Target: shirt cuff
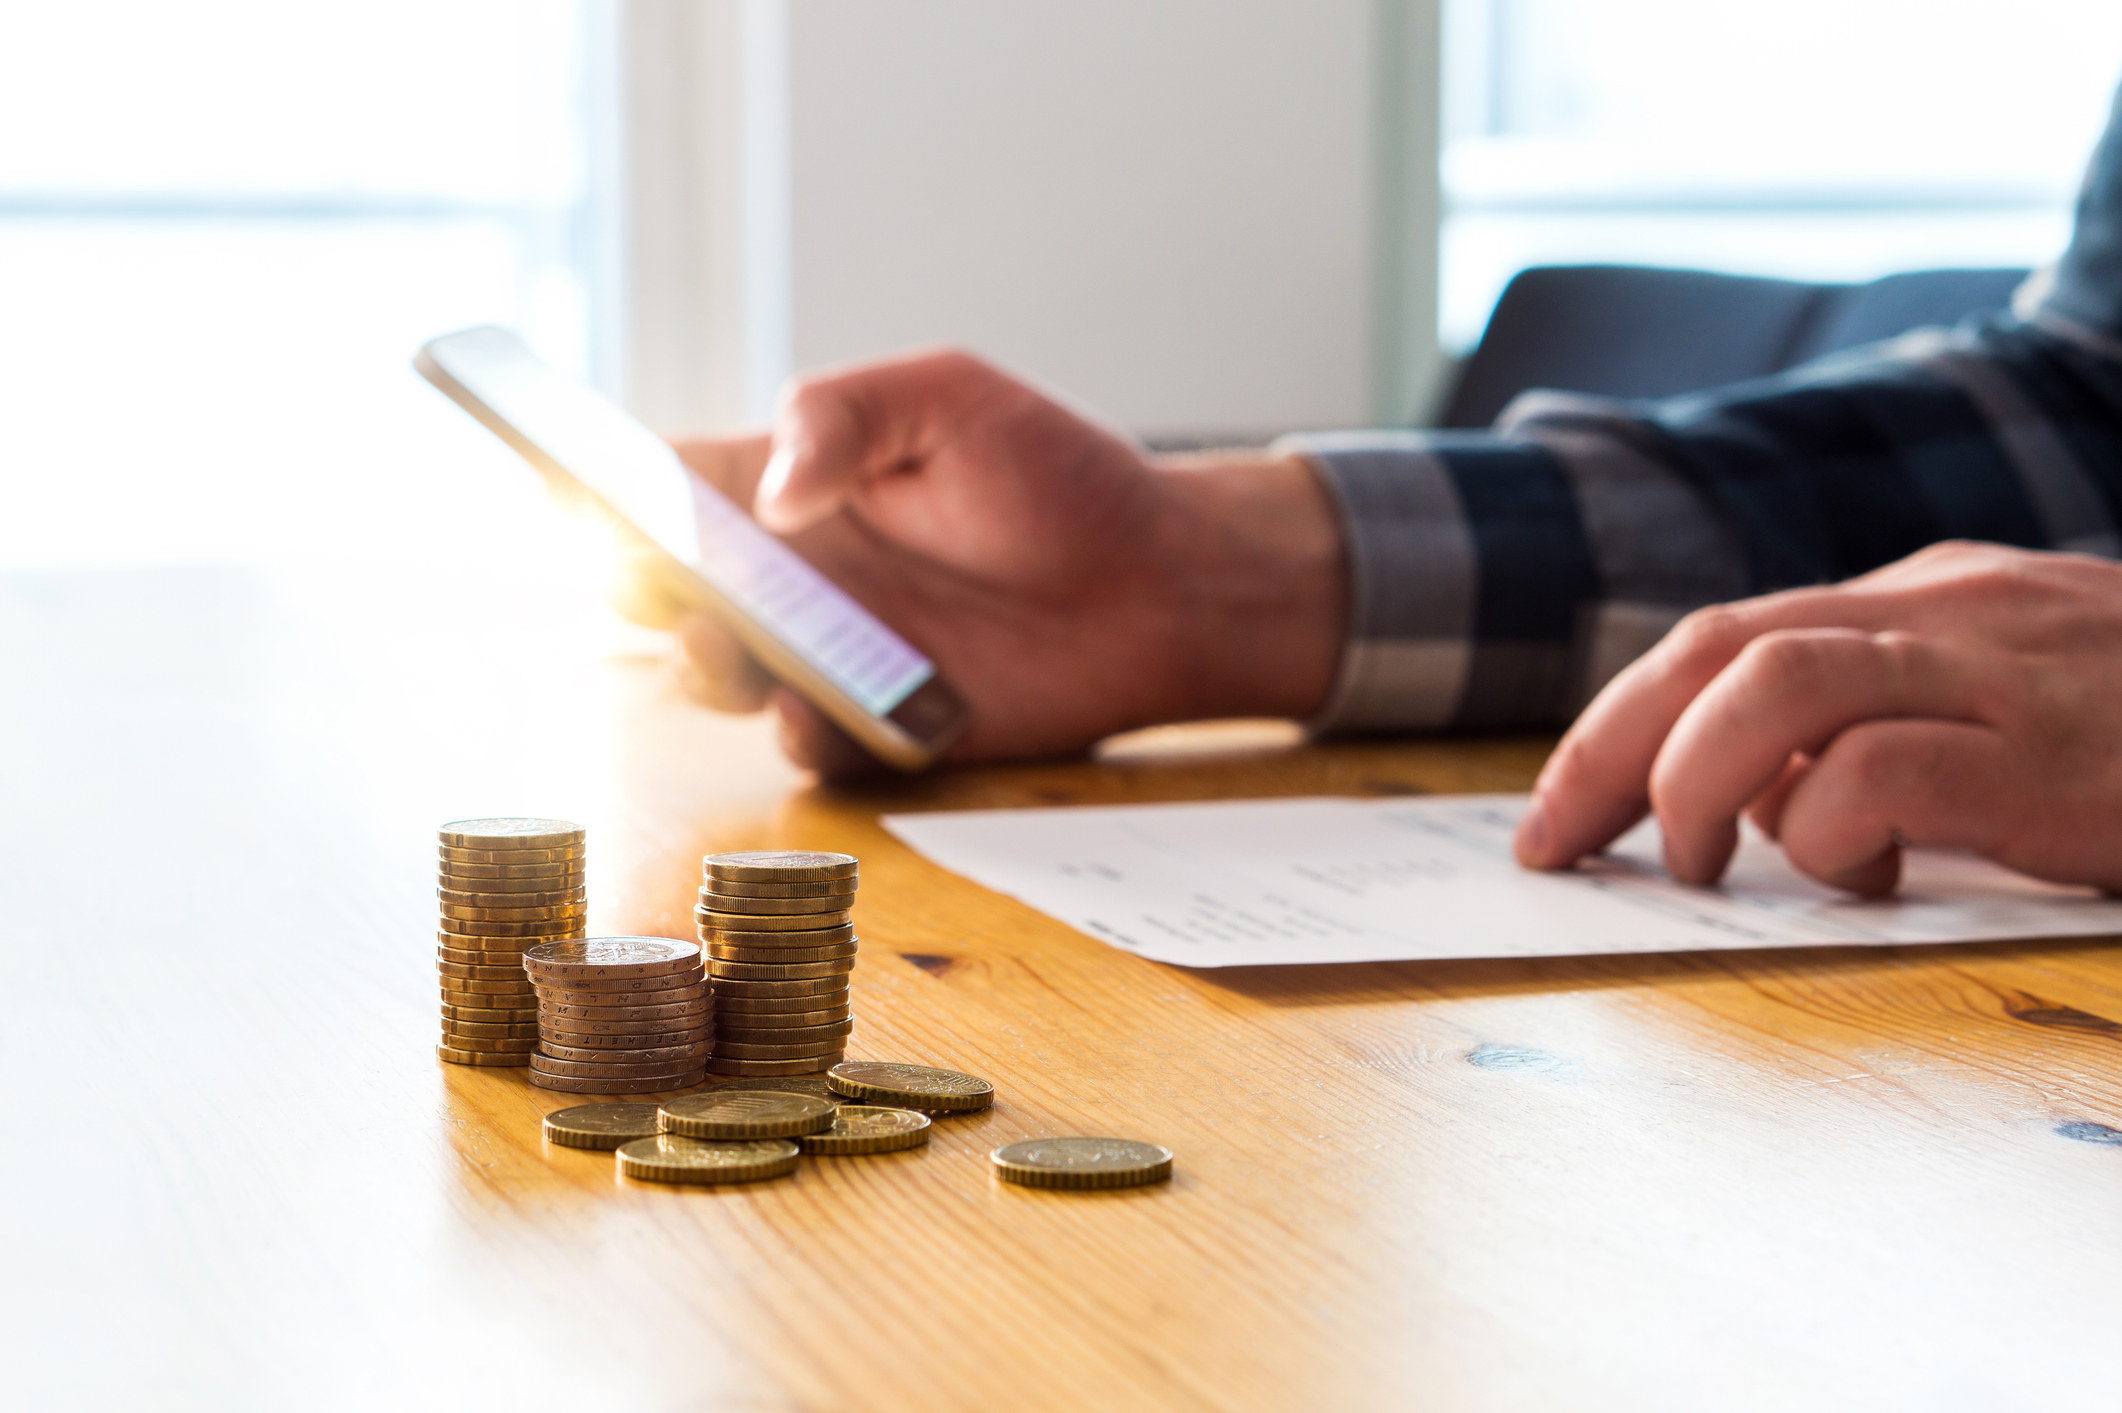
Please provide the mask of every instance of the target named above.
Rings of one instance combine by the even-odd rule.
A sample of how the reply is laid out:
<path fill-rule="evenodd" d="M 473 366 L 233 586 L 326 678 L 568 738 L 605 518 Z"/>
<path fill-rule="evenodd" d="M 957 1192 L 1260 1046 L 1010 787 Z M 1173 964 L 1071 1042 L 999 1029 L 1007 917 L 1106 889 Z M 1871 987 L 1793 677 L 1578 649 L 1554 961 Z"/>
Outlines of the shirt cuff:
<path fill-rule="evenodd" d="M 1384 431 L 1283 437 L 1273 450 L 1304 457 L 1334 501 L 1343 532 L 1351 590 L 1348 630 L 1334 684 L 1324 707 L 1307 726 L 1315 734 L 1436 729 L 1451 725 L 1458 715 L 1470 671 L 1478 580 L 1476 547 L 1465 507 L 1448 468 L 1418 433 Z"/>

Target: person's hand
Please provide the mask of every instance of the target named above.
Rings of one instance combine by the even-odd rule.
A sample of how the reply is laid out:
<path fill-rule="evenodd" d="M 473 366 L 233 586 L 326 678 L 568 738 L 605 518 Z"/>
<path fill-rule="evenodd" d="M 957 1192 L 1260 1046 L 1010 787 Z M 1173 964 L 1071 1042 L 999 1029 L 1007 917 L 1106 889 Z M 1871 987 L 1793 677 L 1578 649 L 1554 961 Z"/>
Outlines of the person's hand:
<path fill-rule="evenodd" d="M 971 704 L 970 724 L 948 756 L 969 759 L 1076 752 L 1104 735 L 1152 723 L 1235 715 L 1305 716 L 1323 701 L 1339 651 L 1347 584 L 1334 512 L 1309 469 L 1292 457 L 1153 463 L 1132 443 L 969 355 L 946 352 L 901 358 L 800 380 L 786 388 L 772 435 L 679 442 L 682 458 L 932 659 Z M 795 693 L 771 685 L 717 623 L 694 617 L 680 631 L 697 694 L 725 710 L 771 705 L 780 715 L 784 748 L 797 762 L 835 773 L 868 768 L 868 757 Z"/>
<path fill-rule="evenodd" d="M 2122 890 L 2122 565 L 2083 556 L 1946 543 L 1842 585 L 1792 591 L 1697 612 L 1605 689 L 1567 734 L 1543 770 L 1516 842 L 1521 863 L 1559 869 L 1602 847 L 1653 809 L 1663 830 L 1666 865 L 1676 878 L 1705 885 L 1721 877 L 1736 845 L 1738 817 L 1746 811 L 1806 874 L 1861 895 L 1885 895 L 1897 885 L 1904 843 L 1971 850 L 2040 879 Z"/>

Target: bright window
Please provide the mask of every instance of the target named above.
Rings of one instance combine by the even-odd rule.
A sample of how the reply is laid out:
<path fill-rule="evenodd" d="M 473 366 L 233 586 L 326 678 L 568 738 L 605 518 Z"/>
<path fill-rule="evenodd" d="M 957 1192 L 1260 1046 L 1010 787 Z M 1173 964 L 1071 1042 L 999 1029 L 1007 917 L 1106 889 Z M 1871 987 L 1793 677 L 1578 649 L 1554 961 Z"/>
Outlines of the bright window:
<path fill-rule="evenodd" d="M 1510 274 L 1533 264 L 1627 262 L 1843 281 L 1932 266 L 2034 266 L 2055 256 L 2068 234 L 2070 200 L 2122 69 L 2122 7 L 2109 0 L 1745 0 L 1447 0 L 1445 196 L 1441 325 L 1448 347 L 1471 344 Z"/>
<path fill-rule="evenodd" d="M 475 322 L 522 327 L 554 359 L 580 369 L 589 358 L 585 18 L 574 0 L 374 0 L 359 6 L 290 5 L 271 0 L 84 0 L 0 11 L 0 302 L 1 563 L 102 563 L 443 552 L 453 543 L 540 523 L 519 475 L 495 472 L 506 451 L 417 380 L 407 360 L 425 336 Z"/>

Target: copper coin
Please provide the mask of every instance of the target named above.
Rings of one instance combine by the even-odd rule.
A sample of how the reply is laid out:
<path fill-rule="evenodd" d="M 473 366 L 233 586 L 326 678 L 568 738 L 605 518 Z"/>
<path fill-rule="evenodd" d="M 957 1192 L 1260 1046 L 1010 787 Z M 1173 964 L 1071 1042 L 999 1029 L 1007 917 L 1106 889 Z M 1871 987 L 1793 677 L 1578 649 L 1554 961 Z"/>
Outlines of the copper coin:
<path fill-rule="evenodd" d="M 718 982 L 723 978 L 734 980 L 820 980 L 826 976 L 846 976 L 855 969 L 854 957 L 841 957 L 836 961 L 795 961 L 786 965 L 748 961 L 714 961 L 709 964 L 709 973 Z"/>
<path fill-rule="evenodd" d="M 657 977 L 586 980 L 549 981 L 533 972 L 533 980 L 542 996 L 550 996 L 555 1000 L 578 1004 L 663 1004 L 664 993 L 678 992 L 706 984 L 708 979 L 705 971 L 696 965 L 692 970 Z"/>
<path fill-rule="evenodd" d="M 855 956 L 859 949 L 857 943 L 851 942 L 833 946 L 806 948 L 758 948 L 713 944 L 708 947 L 710 962 L 722 961 L 782 965 L 838 960 Z"/>
<path fill-rule="evenodd" d="M 712 1023 L 712 1012 L 704 1002 L 675 1015 L 640 1021 L 601 1021 L 572 1017 L 555 1016 L 541 1009 L 539 1023 L 555 1034 L 605 1035 L 660 1034 L 676 1029 L 688 1029 Z"/>
<path fill-rule="evenodd" d="M 742 851 L 708 855 L 703 860 L 703 876 L 710 879 L 722 878 L 748 882 L 812 882 L 856 877 L 859 861 L 856 857 L 848 854 L 816 851 Z"/>
<path fill-rule="evenodd" d="M 569 821 L 531 817 L 491 817 L 452 821 L 440 827 L 438 836 L 443 847 L 501 851 L 564 848 L 582 844 L 586 836 L 585 827 Z"/>
<path fill-rule="evenodd" d="M 541 989 L 541 1006 L 549 1015 L 593 1020 L 655 1020 L 690 1010 L 710 995 L 705 981 L 690 987 L 654 993 L 654 1002 L 644 999 L 641 1004 L 613 1005 L 558 1002 L 549 998 L 562 993 Z M 612 999 L 607 993 L 600 994 L 600 1000 Z"/>
<path fill-rule="evenodd" d="M 505 1054 L 530 1054 L 538 1048 L 539 1042 L 536 1038 L 495 1038 L 464 1035 L 445 1025 L 441 1034 L 441 1044 L 449 1048 L 480 1053 Z"/>
<path fill-rule="evenodd" d="M 812 998 L 822 996 L 846 997 L 849 993 L 848 975 L 840 974 L 831 977 L 800 980 L 768 981 L 719 978 L 714 982 L 714 995 L 718 1009 L 728 1000 Z"/>
<path fill-rule="evenodd" d="M 573 912 L 586 901 L 586 886 L 576 885 L 540 891 L 520 892 L 481 892 L 438 886 L 436 895 L 442 904 L 468 909 L 557 909 L 562 913 Z"/>
<path fill-rule="evenodd" d="M 716 1012 L 733 1016 L 753 1014 L 773 1015 L 832 1009 L 846 1010 L 851 1000 L 850 992 L 843 986 L 821 993 L 780 996 L 757 996 L 718 991 L 716 998 Z"/>
<path fill-rule="evenodd" d="M 784 915 L 743 914 L 719 912 L 696 906 L 694 910 L 696 924 L 714 931 L 759 931 L 764 932 L 819 931 L 850 925 L 852 916 L 851 909 Z"/>
<path fill-rule="evenodd" d="M 529 1061 L 530 1067 L 541 1073 L 567 1078 L 586 1079 L 662 1079 L 673 1083 L 684 1074 L 699 1069 L 699 1061 L 672 1062 L 650 1065 L 638 1065 L 608 1062 L 589 1062 L 560 1059 L 541 1053 L 531 1055 Z"/>
<path fill-rule="evenodd" d="M 836 1024 L 850 1019 L 850 1007 L 844 1006 L 799 1012 L 717 1012 L 716 1025 L 725 1030 L 782 1030 Z"/>
<path fill-rule="evenodd" d="M 744 1060 L 791 1060 L 839 1053 L 845 1050 L 845 1037 L 836 1037 L 797 1044 L 763 1044 L 730 1042 L 718 1037 L 714 1049 L 717 1058 Z"/>
<path fill-rule="evenodd" d="M 705 1061 L 713 1047 L 707 1042 L 663 1047 L 651 1050 L 617 1052 L 560 1045 L 544 1039 L 536 1045 L 537 1052 L 557 1059 L 576 1062 L 620 1063 L 650 1067 L 675 1064 L 683 1062 L 700 1063 Z"/>
<path fill-rule="evenodd" d="M 564 917 L 543 923 L 484 923 L 443 914 L 435 923 L 446 936 L 440 939 L 452 946 L 464 946 L 458 942 L 450 942 L 450 938 L 522 938 L 528 942 L 563 942 L 579 936 L 589 929 L 583 919 Z"/>
<path fill-rule="evenodd" d="M 575 987 L 587 982 L 644 979 L 687 971 L 699 966 L 701 952 L 697 943 L 667 938 L 622 936 L 587 938 L 571 942 L 542 944 L 526 950 L 525 963 L 541 980 Z"/>
<path fill-rule="evenodd" d="M 479 1067 L 508 1067 L 519 1068 L 531 1063 L 531 1055 L 517 1053 L 497 1054 L 468 1051 L 458 1048 L 444 1045 L 438 1047 L 438 1056 L 446 1062 Z"/>
<path fill-rule="evenodd" d="M 499 1039 L 526 1039 L 535 1040 L 538 1036 L 538 1027 L 534 1021 L 505 1023 L 464 1021 L 445 1016 L 442 1020 L 444 1033 L 468 1037 Z"/>
<path fill-rule="evenodd" d="M 853 1030 L 851 1018 L 801 1028 L 748 1028 L 719 1023 L 715 1029 L 718 1042 L 727 1041 L 733 1044 L 767 1045 L 802 1044 L 843 1038 Z M 776 1058 L 771 1055 L 757 1058 Z"/>
<path fill-rule="evenodd" d="M 711 927 L 704 925 L 696 927 L 696 935 L 703 944 L 757 947 L 811 947 L 836 945 L 858 940 L 853 925 L 806 931 L 768 932 Z"/>
<path fill-rule="evenodd" d="M 788 1076 L 824 1073 L 840 1060 L 836 1054 L 812 1058 L 789 1060 L 760 1060 L 726 1059 L 718 1056 L 708 1060 L 707 1071 L 711 1075 L 745 1076 Z"/>
<path fill-rule="evenodd" d="M 507 1024 L 523 1023 L 534 1024 L 538 1014 L 535 1004 L 516 1008 L 500 1006 L 459 1006 L 444 1002 L 440 1009 L 442 1018 L 469 1022 Z M 501 998 L 485 998 L 496 1001 Z"/>
<path fill-rule="evenodd" d="M 709 1092 L 736 1092 L 762 1089 L 805 1094 L 823 1098 L 836 1104 L 849 1104 L 855 1102 L 831 1089 L 822 1071 L 784 1075 L 743 1078 L 713 1076 Z"/>
<path fill-rule="evenodd" d="M 707 882 L 702 891 L 735 898 L 766 899 L 796 899 L 852 896 L 857 890 L 857 877 L 806 883 L 750 883 L 724 879 L 713 879 Z"/>
<path fill-rule="evenodd" d="M 828 1080 L 839 1091 L 862 1102 L 939 1111 L 970 1111 L 991 1106 L 995 1095 L 991 1083 L 979 1077 L 944 1069 L 893 1062 L 857 1061 L 833 1067 Z"/>
<path fill-rule="evenodd" d="M 705 1080 L 704 1071 L 696 1070 L 673 1079 L 629 1080 L 594 1080 L 572 1079 L 544 1073 L 533 1068 L 528 1075 L 529 1082 L 534 1086 L 558 1092 L 598 1094 L 644 1094 L 677 1092 L 695 1087 Z"/>
<path fill-rule="evenodd" d="M 698 907 L 712 914 L 732 915 L 748 917 L 815 914 L 828 911 L 849 911 L 851 895 L 836 895 L 837 901 L 822 901 L 817 898 L 750 898 L 717 893 L 703 887 L 698 894 Z"/>
<path fill-rule="evenodd" d="M 794 1093 L 756 1090 L 718 1093 L 707 1091 L 671 1101 L 659 1113 L 660 1130 L 696 1138 L 737 1139 L 793 1136 L 832 1127 L 839 1106 L 821 1098 Z"/>
<path fill-rule="evenodd" d="M 469 966 L 459 963 L 437 959 L 438 974 L 456 979 L 485 980 L 503 980 L 524 975 L 520 965 L 502 966 Z"/>
<path fill-rule="evenodd" d="M 588 1035 L 572 1032 L 555 1032 L 541 1024 L 539 1033 L 541 1039 L 569 1047 L 615 1051 L 661 1048 L 674 1045 L 700 1043 L 711 1040 L 715 1033 L 712 1025 L 697 1025 L 663 1031 L 628 1035 Z"/>
<path fill-rule="evenodd" d="M 608 1151 L 636 1138 L 652 1136 L 659 1131 L 659 1106 L 652 1104 L 622 1104 L 581 1105 L 548 1113 L 543 1122 L 544 1138 L 556 1144 L 584 1149 Z"/>
<path fill-rule="evenodd" d="M 562 848 L 528 850 L 498 850 L 470 849 L 441 845 L 437 851 L 443 864 L 470 864 L 528 866 L 561 862 L 578 863 L 586 857 L 586 846 L 580 844 Z"/>

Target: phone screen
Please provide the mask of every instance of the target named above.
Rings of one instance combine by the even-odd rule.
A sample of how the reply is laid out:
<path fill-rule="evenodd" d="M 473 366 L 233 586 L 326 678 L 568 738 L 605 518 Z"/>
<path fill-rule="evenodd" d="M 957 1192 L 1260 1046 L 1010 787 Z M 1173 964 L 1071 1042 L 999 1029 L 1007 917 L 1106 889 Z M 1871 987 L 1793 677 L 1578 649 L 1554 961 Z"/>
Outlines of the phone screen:
<path fill-rule="evenodd" d="M 539 361 L 512 333 L 481 327 L 432 341 L 425 353 L 508 428 L 493 427 L 535 461 L 549 462 L 601 499 L 642 534 L 702 578 L 873 716 L 885 717 L 937 674 L 933 663 L 756 522 L 729 498 L 688 471 L 671 446 L 609 400 Z"/>

